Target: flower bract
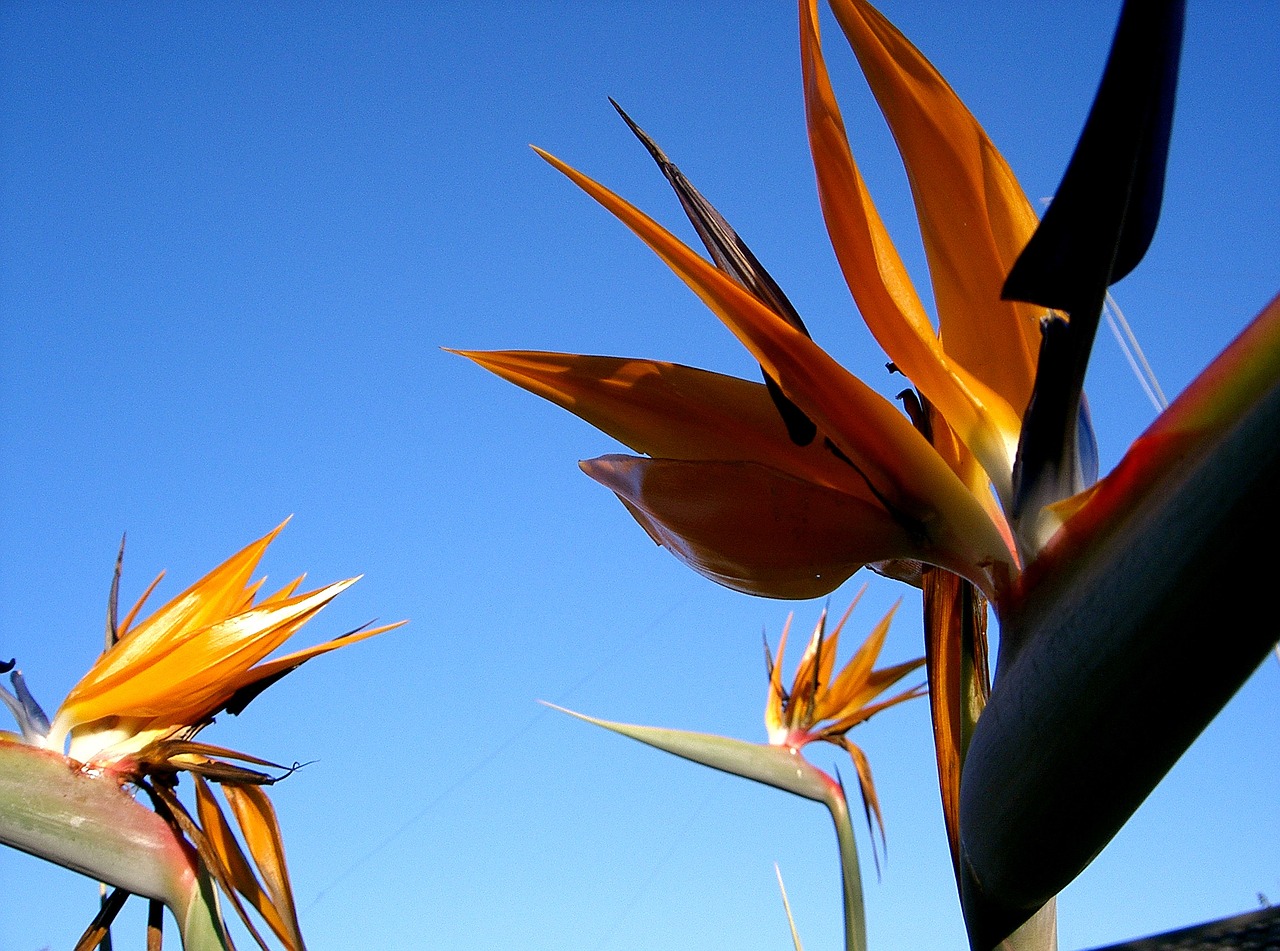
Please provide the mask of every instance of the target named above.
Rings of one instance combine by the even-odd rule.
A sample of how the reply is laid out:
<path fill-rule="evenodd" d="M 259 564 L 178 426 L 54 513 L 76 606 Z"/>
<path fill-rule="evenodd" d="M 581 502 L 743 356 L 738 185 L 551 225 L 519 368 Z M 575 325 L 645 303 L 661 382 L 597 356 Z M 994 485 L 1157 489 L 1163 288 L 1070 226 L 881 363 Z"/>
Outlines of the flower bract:
<path fill-rule="evenodd" d="M 22 742 L 63 756 L 83 775 L 120 786 L 132 785 L 144 793 L 181 838 L 189 843 L 263 948 L 267 946 L 244 910 L 253 907 L 287 949 L 304 948 L 292 896 L 278 821 L 264 787 L 292 771 L 251 755 L 200 742 L 194 738 L 222 712 L 237 714 L 261 691 L 311 658 L 400 625 L 371 627 L 275 658 L 269 657 L 356 578 L 301 592 L 301 578 L 262 598 L 262 580 L 252 580 L 261 557 L 282 526 L 243 549 L 146 618 L 139 618 L 141 608 L 159 581 L 158 577 L 121 623 L 114 616 L 118 574 L 112 588 L 107 647 L 49 720 L 35 703 L 19 671 L 10 673 L 15 693 L 0 692 L 22 726 Z M 184 773 L 194 786 L 196 809 L 190 812 L 175 792 Z M 235 822 L 229 820 L 211 785 L 217 784 Z M 18 742 L 19 737 L 5 733 L 4 742 Z"/>

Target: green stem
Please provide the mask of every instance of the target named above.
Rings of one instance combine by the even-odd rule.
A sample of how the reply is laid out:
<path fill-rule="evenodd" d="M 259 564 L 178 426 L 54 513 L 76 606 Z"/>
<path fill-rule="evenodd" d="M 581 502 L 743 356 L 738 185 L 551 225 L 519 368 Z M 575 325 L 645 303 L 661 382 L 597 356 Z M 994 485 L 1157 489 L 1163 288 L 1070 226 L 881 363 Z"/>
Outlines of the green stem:
<path fill-rule="evenodd" d="M 838 784 L 831 782 L 828 795 L 822 800 L 831 813 L 835 828 L 839 850 L 842 878 L 842 887 L 845 927 L 845 951 L 867 951 L 866 920 L 860 866 L 856 843 L 846 799 L 843 791 Z"/>
<path fill-rule="evenodd" d="M 1056 909 L 1056 896 L 1044 904 L 1036 913 L 996 946 L 996 951 L 1058 951 Z"/>
<path fill-rule="evenodd" d="M 181 913 L 176 909 L 172 909 L 179 923 L 184 951 L 234 951 L 225 930 L 218 904 L 217 886 L 202 865 L 199 875 L 199 887 L 192 892 L 186 908 Z"/>
<path fill-rule="evenodd" d="M 225 951 L 229 947 L 221 926 L 214 891 L 191 848 L 161 818 L 125 793 L 113 777 L 85 772 L 62 755 L 0 738 L 0 842 L 137 895 L 161 900 L 178 919 L 187 951 Z"/>

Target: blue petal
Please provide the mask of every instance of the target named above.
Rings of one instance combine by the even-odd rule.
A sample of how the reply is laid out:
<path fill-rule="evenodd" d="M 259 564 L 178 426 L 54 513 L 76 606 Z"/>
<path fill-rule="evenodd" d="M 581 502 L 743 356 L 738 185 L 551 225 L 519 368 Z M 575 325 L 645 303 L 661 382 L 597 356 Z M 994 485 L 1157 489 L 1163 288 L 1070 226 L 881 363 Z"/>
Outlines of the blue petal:
<path fill-rule="evenodd" d="M 0 698 L 10 709 L 21 730 L 24 740 L 29 744 L 40 745 L 50 732 L 50 721 L 38 703 L 31 694 L 20 671 L 15 669 L 10 675 L 14 690 L 14 695 L 0 685 Z"/>

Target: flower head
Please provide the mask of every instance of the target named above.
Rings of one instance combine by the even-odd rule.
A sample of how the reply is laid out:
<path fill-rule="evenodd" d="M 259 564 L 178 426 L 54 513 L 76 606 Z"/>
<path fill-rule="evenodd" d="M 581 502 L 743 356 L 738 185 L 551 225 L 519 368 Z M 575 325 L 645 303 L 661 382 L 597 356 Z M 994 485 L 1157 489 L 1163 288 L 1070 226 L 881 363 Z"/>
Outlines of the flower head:
<path fill-rule="evenodd" d="M 25 743 L 64 755 L 83 773 L 120 785 L 131 784 L 147 794 L 158 811 L 190 845 L 236 908 L 259 943 L 267 947 L 245 912 L 245 903 L 253 907 L 288 949 L 303 948 L 285 864 L 282 838 L 273 807 L 263 789 L 291 770 L 259 758 L 197 741 L 194 737 L 224 711 L 238 715 L 262 690 L 313 657 L 399 626 L 395 624 L 363 629 L 275 659 L 266 659 L 324 606 L 357 579 L 344 580 L 312 591 L 298 592 L 302 578 L 259 600 L 262 581 L 251 580 L 259 561 L 283 525 L 236 554 L 145 619 L 137 620 L 140 610 L 160 579 L 155 580 L 121 624 L 116 621 L 115 600 L 119 579 L 119 562 L 108 614 L 108 647 L 65 698 L 52 720 L 46 718 L 17 670 L 11 673 L 14 695 L 0 688 L 0 695 L 16 714 Z M 183 772 L 191 778 L 197 805 L 193 815 L 174 792 Z M 218 783 L 235 821 L 243 847 L 210 784 Z"/>
<path fill-rule="evenodd" d="M 1036 216 L 1005 161 L 944 79 L 894 27 L 863 0 L 837 0 L 832 5 L 897 139 L 916 201 L 937 304 L 936 328 L 918 297 L 853 160 L 820 47 L 815 2 L 801 2 L 801 40 L 807 120 L 822 207 L 834 249 L 860 313 L 896 369 L 910 380 L 908 415 L 839 365 L 811 337 L 794 308 L 737 234 L 642 131 L 627 120 L 660 165 L 712 257 L 708 262 L 631 204 L 556 158 L 540 153 L 641 237 L 729 327 L 761 366 L 766 381 L 758 384 L 657 361 L 524 352 L 465 353 L 487 369 L 564 406 L 648 457 L 608 456 L 581 464 L 587 473 L 613 490 L 653 538 L 699 571 L 731 587 L 766 596 L 800 598 L 826 594 L 863 565 L 933 564 L 966 576 L 992 597 L 1004 592 L 1042 540 L 1023 531 L 1011 512 L 1022 415 L 1033 389 L 1043 307 L 1000 300 L 1002 282 L 1036 226 Z M 1079 442 L 1091 456 L 1087 425 Z"/>
<path fill-rule="evenodd" d="M 761 384 L 658 361 L 520 351 L 464 354 L 485 368 L 576 413 L 641 456 L 609 455 L 580 465 L 615 493 L 652 539 L 708 578 L 756 595 L 798 599 L 825 595 L 864 565 L 922 587 L 939 782 L 973 944 L 993 947 L 1088 863 L 1275 642 L 1248 620 L 1235 624 L 1199 705 L 1179 703 L 1167 684 L 1185 679 L 1194 650 L 1169 650 L 1173 630 L 1190 646 L 1215 619 L 1221 586 L 1242 583 L 1236 562 L 1220 554 L 1275 513 L 1280 374 L 1280 298 L 1272 301 L 1241 336 L 1156 421 L 1102 482 L 1083 384 L 1107 289 L 1136 267 L 1151 243 L 1162 199 L 1186 4 L 1125 0 L 1101 85 L 1062 183 L 1039 223 L 1008 165 L 938 71 L 867 0 L 829 0 L 891 129 L 908 173 L 937 309 L 927 313 L 860 176 L 830 83 L 818 34 L 817 0 L 799 0 L 806 121 L 822 210 L 835 254 L 862 318 L 909 387 L 900 393 L 905 413 L 833 361 L 737 233 L 644 133 L 627 119 L 675 190 L 709 255 L 708 261 L 626 200 L 555 157 L 540 154 L 641 238 L 743 343 L 764 374 Z M 773 664 L 768 720 L 777 752 L 791 757 L 815 738 L 843 744 L 842 723 L 861 714 L 850 687 L 835 688 L 820 626 L 789 694 Z M 759 759 L 763 781 L 785 786 L 771 762 L 698 739 L 712 765 Z M 987 677 L 987 598 L 1004 626 L 995 688 Z M 1111 776 L 1107 796 L 1081 794 L 1080 777 Z M 668 738 L 631 734 L 661 747 Z"/>
<path fill-rule="evenodd" d="M 770 744 L 799 751 L 809 743 L 821 741 L 833 744 L 848 752 L 856 769 L 868 819 L 873 812 L 883 834 L 883 820 L 867 757 L 847 736 L 849 730 L 883 710 L 926 693 L 924 685 L 915 686 L 886 699 L 876 699 L 925 662 L 923 657 L 881 669 L 873 669 L 885 641 L 896 606 L 884 616 L 838 674 L 834 673 L 839 637 L 863 592 L 859 594 L 832 630 L 826 630 L 827 614 L 823 610 L 796 669 L 790 692 L 783 687 L 781 671 L 791 618 L 784 628 L 775 658 L 766 651 L 769 673 L 769 693 L 764 716 Z"/>

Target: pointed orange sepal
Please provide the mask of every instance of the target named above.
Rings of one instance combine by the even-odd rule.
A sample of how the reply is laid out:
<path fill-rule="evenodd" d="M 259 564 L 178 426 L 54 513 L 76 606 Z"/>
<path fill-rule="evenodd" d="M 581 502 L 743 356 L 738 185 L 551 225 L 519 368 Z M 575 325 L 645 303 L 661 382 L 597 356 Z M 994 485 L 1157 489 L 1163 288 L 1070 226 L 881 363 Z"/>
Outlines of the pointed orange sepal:
<path fill-rule="evenodd" d="M 850 43 L 897 142 L 912 189 L 929 264 L 946 352 L 999 395 L 1020 415 L 1030 396 L 1039 344 L 1037 309 L 1000 300 L 1002 285 L 1011 267 L 1037 225 L 1036 215 L 1008 165 L 974 117 L 931 63 L 882 15 L 864 0 L 832 0 L 832 9 Z"/>
<path fill-rule="evenodd" d="M 510 382 L 563 407 L 635 451 L 658 458 L 758 462 L 800 478 L 866 496 L 865 486 L 849 467 L 819 442 L 800 447 L 789 436 L 777 409 L 763 384 L 676 364 L 650 360 L 525 351 L 474 352 L 454 351 Z"/>
<path fill-rule="evenodd" d="M 1009 498 L 1023 402 L 1013 409 L 1005 397 L 968 372 L 962 364 L 946 352 L 926 313 L 852 157 L 840 112 L 824 63 L 818 33 L 816 0 L 801 2 L 801 41 L 809 135 L 823 212 L 837 258 L 860 312 L 873 334 L 899 370 L 943 416 L 979 460 L 1004 497 Z M 949 335 L 948 349 L 957 341 Z"/>

